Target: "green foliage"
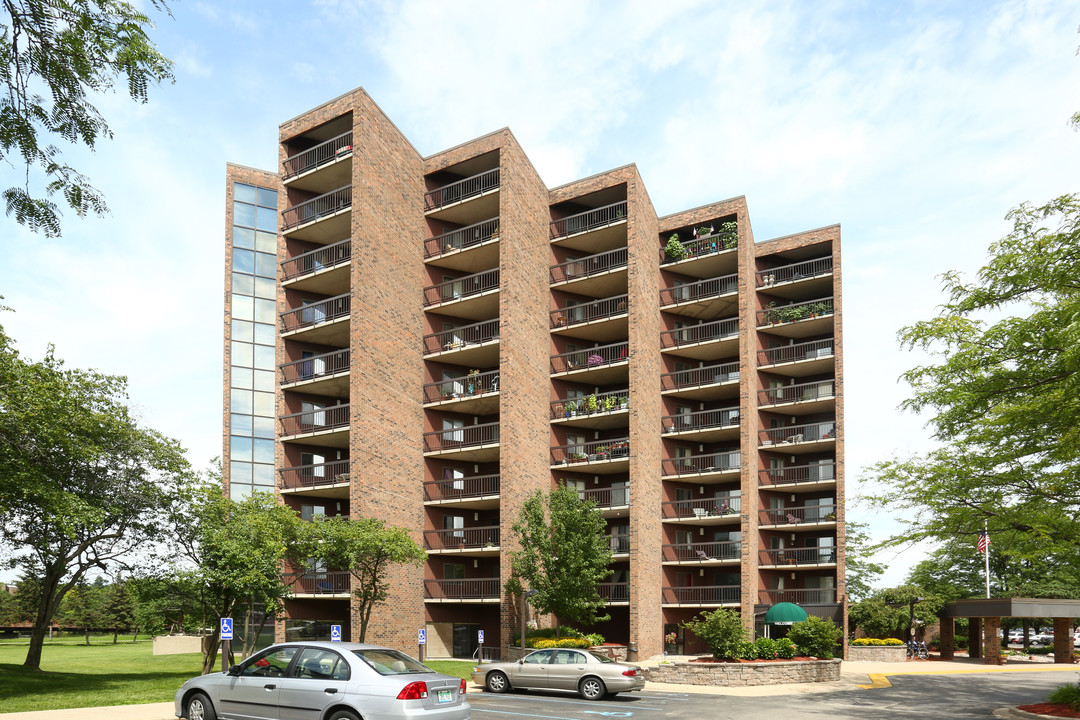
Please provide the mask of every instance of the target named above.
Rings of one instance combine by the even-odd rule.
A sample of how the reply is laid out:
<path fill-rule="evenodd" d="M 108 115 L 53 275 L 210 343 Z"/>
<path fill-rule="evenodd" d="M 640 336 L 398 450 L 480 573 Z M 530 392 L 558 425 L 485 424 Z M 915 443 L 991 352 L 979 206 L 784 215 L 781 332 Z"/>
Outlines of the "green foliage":
<path fill-rule="evenodd" d="M 88 98 L 114 89 L 120 80 L 133 101 L 145 103 L 149 84 L 172 79 L 172 63 L 158 52 L 146 33 L 152 22 L 133 5 L 119 0 L 5 0 L 0 20 L 0 53 L 5 61 L 0 73 L 7 88 L 0 96 L 0 159 L 11 164 L 14 157 L 20 157 L 26 171 L 26 182 L 3 191 L 8 215 L 15 214 L 16 221 L 49 236 L 60 236 L 59 209 L 49 198 L 59 193 L 67 206 L 83 217 L 88 211 L 102 216 L 107 209 L 104 199 L 82 174 L 64 163 L 54 139 L 83 144 L 93 150 L 98 139 L 113 137 L 105 119 Z M 32 169 L 43 174 L 45 197 L 34 197 L 30 190 Z M 167 9 L 162 0 L 152 0 L 157 9 Z"/>
<path fill-rule="evenodd" d="M 744 639 L 737 642 L 735 647 L 736 657 L 739 659 L 756 659 L 756 647 L 754 642 Z"/>
<path fill-rule="evenodd" d="M 871 554 L 870 548 L 871 544 L 867 531 L 867 524 L 858 522 L 847 522 L 846 527 L 846 568 L 845 581 L 849 596 L 854 602 L 868 597 L 872 593 L 871 586 L 884 573 L 884 568 L 881 564 L 872 562 L 869 558 Z"/>
<path fill-rule="evenodd" d="M 851 641 L 851 645 L 856 646 L 903 646 L 904 642 L 897 638 L 860 638 Z"/>
<path fill-rule="evenodd" d="M 718 659 L 734 659 L 740 657 L 743 648 L 740 643 L 747 642 L 747 631 L 742 624 L 741 618 L 738 612 L 727 608 L 720 608 L 714 611 L 704 611 L 690 621 L 683 624 L 684 628 L 692 632 L 704 641 L 712 654 Z"/>
<path fill-rule="evenodd" d="M 797 653 L 797 649 L 794 643 L 787 637 L 775 639 L 774 644 L 776 651 L 776 656 L 781 659 L 793 659 Z"/>
<path fill-rule="evenodd" d="M 675 261 L 682 260 L 688 257 L 688 253 L 684 246 L 680 241 L 677 233 L 670 236 L 665 246 L 665 254 L 667 258 Z"/>
<path fill-rule="evenodd" d="M 810 615 L 806 620 L 798 622 L 791 626 L 787 636 L 796 646 L 801 654 L 830 660 L 833 656 L 833 650 L 842 638 L 843 631 L 830 620 Z"/>
<path fill-rule="evenodd" d="M 759 637 L 753 642 L 754 652 L 753 658 L 747 659 L 756 659 L 771 660 L 779 657 L 778 649 L 775 641 L 766 637 Z"/>
<path fill-rule="evenodd" d="M 566 638 L 556 639 L 536 638 L 531 640 L 527 638 L 525 647 L 538 649 L 555 648 L 587 648 L 592 645 L 586 638 Z"/>
<path fill-rule="evenodd" d="M 1059 703 L 1067 705 L 1074 710 L 1080 711 L 1080 683 L 1073 683 L 1060 686 L 1053 691 L 1048 698 L 1048 702 L 1053 703 Z"/>
<path fill-rule="evenodd" d="M 915 585 L 906 585 L 898 587 L 882 589 L 849 607 L 849 624 L 853 630 L 857 627 L 870 637 L 882 638 L 893 637 L 903 640 L 909 638 L 909 629 L 913 620 L 925 625 L 931 625 L 937 622 L 937 614 L 944 605 L 946 599 Z M 912 615 L 912 604 L 914 600 L 914 615 Z"/>

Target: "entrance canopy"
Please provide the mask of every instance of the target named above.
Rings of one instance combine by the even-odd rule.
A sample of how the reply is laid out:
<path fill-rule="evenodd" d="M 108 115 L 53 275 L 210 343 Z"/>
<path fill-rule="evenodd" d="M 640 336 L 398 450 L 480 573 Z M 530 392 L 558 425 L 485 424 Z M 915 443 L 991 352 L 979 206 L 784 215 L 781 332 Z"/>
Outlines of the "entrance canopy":
<path fill-rule="evenodd" d="M 948 602 L 938 616 L 944 618 L 980 617 L 1043 618 L 1080 618 L 1080 600 L 1069 599 L 1007 598 L 993 599 L 962 599 Z"/>
<path fill-rule="evenodd" d="M 805 621 L 808 616 L 807 612 L 797 604 L 786 602 L 781 602 L 771 607 L 767 612 L 764 619 L 765 624 L 780 625 L 792 625 L 796 622 Z"/>

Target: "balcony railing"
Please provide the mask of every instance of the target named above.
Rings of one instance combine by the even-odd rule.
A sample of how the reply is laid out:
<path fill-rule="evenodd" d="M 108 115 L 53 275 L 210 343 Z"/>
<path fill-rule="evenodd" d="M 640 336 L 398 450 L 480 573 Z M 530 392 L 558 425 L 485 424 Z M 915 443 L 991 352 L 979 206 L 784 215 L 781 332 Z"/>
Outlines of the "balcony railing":
<path fill-rule="evenodd" d="M 497 268 L 461 277 L 442 283 L 424 288 L 424 305 L 428 307 L 443 303 L 457 300 L 499 289 L 499 271 Z"/>
<path fill-rule="evenodd" d="M 812 505 L 765 509 L 759 510 L 759 522 L 763 525 L 795 525 L 805 523 L 833 522 L 836 518 L 836 505 Z"/>
<path fill-rule="evenodd" d="M 352 186 L 348 185 L 331 191 L 288 208 L 282 212 L 283 230 L 285 232 L 302 225 L 351 207 L 352 199 Z"/>
<path fill-rule="evenodd" d="M 350 418 L 350 404 L 341 404 L 320 409 L 280 416 L 282 436 L 287 436 L 329 431 L 349 426 Z"/>
<path fill-rule="evenodd" d="M 739 366 L 738 362 L 714 365 L 669 373 L 661 375 L 661 389 L 665 391 L 686 389 L 721 383 L 738 381 L 740 376 Z"/>
<path fill-rule="evenodd" d="M 739 471 L 741 467 L 741 454 L 738 450 L 663 459 L 662 463 L 662 474 L 666 476 Z"/>
<path fill-rule="evenodd" d="M 623 389 L 601 393 L 596 393 L 575 399 L 561 399 L 551 403 L 551 419 L 557 419 L 561 418 L 566 419 L 623 410 L 629 408 L 629 393 L 628 389 Z"/>
<path fill-rule="evenodd" d="M 737 585 L 722 586 L 670 587 L 663 587 L 663 604 L 714 605 L 737 604 L 741 599 L 741 587 Z"/>
<path fill-rule="evenodd" d="M 351 305 L 351 295 L 343 294 L 284 312 L 280 315 L 282 331 L 287 332 L 318 325 L 349 316 Z"/>
<path fill-rule="evenodd" d="M 836 433 L 836 427 L 834 422 L 830 421 L 781 427 L 763 430 L 758 433 L 762 445 L 772 445 L 792 443 L 812 442 L 835 439 Z"/>
<path fill-rule="evenodd" d="M 801 361 L 834 356 L 834 343 L 832 339 L 796 343 L 758 351 L 759 364 L 763 366 L 768 365 Z"/>
<path fill-rule="evenodd" d="M 630 539 L 628 534 L 609 534 L 607 537 L 610 549 L 613 554 L 627 554 L 630 550 Z"/>
<path fill-rule="evenodd" d="M 425 452 L 431 452 L 461 449 L 499 443 L 499 423 L 495 422 L 429 432 L 424 432 L 424 446 Z"/>
<path fill-rule="evenodd" d="M 318 487 L 346 482 L 350 480 L 349 469 L 350 460 L 346 459 L 322 463 L 288 467 L 280 469 L 281 489 L 298 489 Z"/>
<path fill-rule="evenodd" d="M 629 437 L 601 440 L 551 447 L 550 454 L 552 465 L 564 463 L 572 464 L 599 461 L 625 459 L 629 457 L 630 452 Z"/>
<path fill-rule="evenodd" d="M 285 159 L 284 164 L 283 179 L 287 180 L 298 175 L 352 154 L 352 130 L 323 142 L 309 149 L 293 155 Z"/>
<path fill-rule="evenodd" d="M 820 381 L 780 386 L 759 391 L 759 405 L 770 405 L 786 403 L 804 402 L 835 397 L 835 384 L 833 380 Z"/>
<path fill-rule="evenodd" d="M 481 395 L 499 391 L 499 370 L 494 370 L 476 374 L 471 374 L 424 385 L 424 402 L 426 403 L 450 400 Z"/>
<path fill-rule="evenodd" d="M 593 502 L 597 508 L 607 508 L 628 506 L 630 503 L 630 491 L 629 486 L 617 486 L 619 487 L 597 488 L 586 489 L 578 491 L 579 496 L 584 500 L 589 500 Z"/>
<path fill-rule="evenodd" d="M 833 260 L 831 256 L 758 271 L 757 275 L 757 287 L 766 287 L 780 283 L 826 275 L 833 271 Z"/>
<path fill-rule="evenodd" d="M 660 291 L 660 305 L 664 306 L 715 298 L 727 294 L 737 292 L 738 286 L 738 274 L 733 274 L 725 276 L 712 278 L 691 283 L 681 284 L 671 288 L 665 288 Z"/>
<path fill-rule="evenodd" d="M 584 323 L 599 321 L 627 313 L 627 305 L 628 295 L 617 296 L 578 305 L 564 307 L 550 313 L 550 322 L 552 328 L 566 327 Z"/>
<path fill-rule="evenodd" d="M 707 498 L 692 500 L 666 501 L 662 503 L 662 518 L 666 519 L 723 517 L 733 515 L 738 515 L 741 511 L 741 497 L 737 496 L 722 498 Z"/>
<path fill-rule="evenodd" d="M 498 238 L 499 230 L 499 218 L 495 217 L 478 223 L 453 230 L 432 238 L 425 240 L 425 259 L 437 257 L 447 253 L 476 246 Z"/>
<path fill-rule="evenodd" d="M 662 559 L 669 562 L 676 561 L 680 562 L 699 561 L 703 562 L 712 561 L 737 561 L 741 559 L 742 544 L 739 540 L 725 541 L 673 544 L 666 544 L 662 546 Z"/>
<path fill-rule="evenodd" d="M 789 566 L 831 564 L 836 563 L 836 547 L 811 547 L 804 548 L 763 549 L 759 551 L 759 565 L 778 565 Z"/>
<path fill-rule="evenodd" d="M 811 604 L 832 604 L 836 602 L 836 592 L 834 588 L 798 588 L 794 589 L 768 589 L 759 591 L 759 601 L 764 604 L 777 604 L 783 602 L 788 602 L 802 605 Z"/>
<path fill-rule="evenodd" d="M 833 315 L 833 298 L 829 297 L 780 306 L 772 306 L 757 312 L 758 326 L 784 324 L 819 317 Z"/>
<path fill-rule="evenodd" d="M 727 230 L 723 230 L 719 233 L 682 242 L 683 257 L 669 255 L 662 251 L 662 262 L 669 263 L 706 256 L 733 249 L 737 247 L 737 227 Z"/>
<path fill-rule="evenodd" d="M 500 184 L 500 172 L 498 167 L 470 177 L 450 183 L 425 194 L 425 210 L 430 211 L 452 203 L 460 202 L 499 188 Z"/>
<path fill-rule="evenodd" d="M 740 409 L 735 407 L 720 409 L 699 411 L 665 416 L 661 419 L 664 432 L 668 433 L 721 428 L 725 427 L 736 426 L 740 423 Z"/>
<path fill-rule="evenodd" d="M 551 266 L 550 271 L 550 282 L 553 284 L 581 278 L 594 276 L 614 270 L 625 268 L 627 264 L 628 252 L 627 248 L 622 247 Z"/>
<path fill-rule="evenodd" d="M 487 548 L 494 549 L 499 546 L 500 534 L 500 526 L 484 526 L 480 527 L 461 528 L 440 530 L 424 530 L 425 548 L 429 550 Z"/>
<path fill-rule="evenodd" d="M 627 201 L 621 201 L 609 205 L 565 217 L 550 223 L 550 233 L 553 240 L 563 237 L 584 232 L 626 220 Z"/>
<path fill-rule="evenodd" d="M 483 578 L 481 579 L 424 579 L 425 598 L 432 599 L 499 599 L 500 580 L 496 578 Z"/>
<path fill-rule="evenodd" d="M 627 361 L 628 342 L 621 342 L 602 346 L 594 347 L 551 356 L 551 373 L 557 373 L 577 370 L 598 368 L 612 364 Z"/>
<path fill-rule="evenodd" d="M 499 338 L 499 319 L 492 319 L 458 327 L 424 336 L 424 353 L 428 354 L 441 351 L 447 351 L 490 342 Z"/>
<path fill-rule="evenodd" d="M 295 573 L 285 575 L 286 584 L 290 584 L 293 594 L 335 595 L 351 593 L 351 573 L 347 571 L 314 571 L 305 573 Z"/>
<path fill-rule="evenodd" d="M 350 367 L 350 349 L 342 349 L 285 363 L 280 366 L 282 384 L 288 384 L 300 381 L 314 380 L 349 371 Z"/>
<path fill-rule="evenodd" d="M 693 325 L 661 333 L 661 348 L 668 348 L 719 340 L 738 337 L 739 327 L 737 318 L 729 318 L 721 320 Z"/>
<path fill-rule="evenodd" d="M 599 596 L 603 599 L 609 602 L 629 602 L 629 582 L 608 582 L 598 584 L 597 589 Z"/>
<path fill-rule="evenodd" d="M 828 482 L 836 480 L 835 466 L 832 460 L 824 463 L 770 468 L 761 470 L 759 474 L 759 481 L 761 485 L 775 485 Z"/>
<path fill-rule="evenodd" d="M 463 477 L 433 481 L 425 481 L 424 486 L 425 501 L 451 501 L 499 495 L 500 474 Z"/>
<path fill-rule="evenodd" d="M 281 262 L 282 278 L 287 281 L 311 273 L 336 267 L 351 262 L 351 238 L 301 254 Z"/>

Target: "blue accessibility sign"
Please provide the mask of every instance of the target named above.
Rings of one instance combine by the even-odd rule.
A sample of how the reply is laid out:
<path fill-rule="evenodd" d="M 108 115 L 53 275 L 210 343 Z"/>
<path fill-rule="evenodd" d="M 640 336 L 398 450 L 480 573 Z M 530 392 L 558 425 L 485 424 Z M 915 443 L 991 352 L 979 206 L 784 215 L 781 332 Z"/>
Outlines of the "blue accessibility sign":
<path fill-rule="evenodd" d="M 478 643 L 482 645 L 484 642 L 484 631 L 482 630 L 478 630 Z"/>
<path fill-rule="evenodd" d="M 418 645 L 426 645 L 426 629 L 422 628 L 418 630 Z"/>
<path fill-rule="evenodd" d="M 232 640 L 234 636 L 233 633 L 233 622 L 232 618 L 220 618 L 220 636 L 222 640 Z"/>
<path fill-rule="evenodd" d="M 341 642 L 342 638 L 342 634 L 341 625 L 330 625 L 330 640 L 333 642 Z"/>

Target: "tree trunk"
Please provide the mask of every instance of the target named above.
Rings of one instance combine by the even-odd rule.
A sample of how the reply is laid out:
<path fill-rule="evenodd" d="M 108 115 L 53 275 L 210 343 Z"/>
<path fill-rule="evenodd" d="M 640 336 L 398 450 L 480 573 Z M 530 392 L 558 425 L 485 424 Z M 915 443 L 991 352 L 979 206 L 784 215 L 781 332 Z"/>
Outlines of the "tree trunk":
<path fill-rule="evenodd" d="M 118 630 L 114 628 L 114 633 L 113 644 L 116 645 L 118 641 Z"/>
<path fill-rule="evenodd" d="M 134 633 L 132 643 L 134 644 L 136 643 L 137 637 L 140 631 L 140 630 L 139 626 L 134 629 Z"/>
<path fill-rule="evenodd" d="M 51 634 L 51 620 L 62 597 L 57 591 L 62 575 L 48 570 L 42 580 L 41 595 L 39 600 L 31 633 L 27 655 L 23 665 L 28 669 L 40 672 L 40 667 L 43 643 L 47 632 Z"/>
<path fill-rule="evenodd" d="M 203 675 L 213 672 L 214 666 L 216 662 L 220 640 L 219 636 L 220 628 L 215 628 L 210 638 L 211 638 L 204 654 L 202 670 Z"/>
<path fill-rule="evenodd" d="M 85 645 L 90 647 L 90 630 L 88 626 L 84 628 Z"/>

